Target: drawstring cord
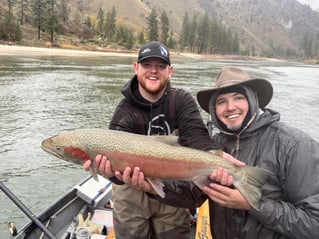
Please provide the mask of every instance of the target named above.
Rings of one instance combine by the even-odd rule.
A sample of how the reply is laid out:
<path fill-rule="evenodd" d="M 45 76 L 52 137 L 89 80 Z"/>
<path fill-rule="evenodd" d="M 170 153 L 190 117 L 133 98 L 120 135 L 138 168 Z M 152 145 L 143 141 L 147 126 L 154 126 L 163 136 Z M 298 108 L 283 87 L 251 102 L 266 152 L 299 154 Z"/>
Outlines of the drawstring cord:
<path fill-rule="evenodd" d="M 236 136 L 237 139 L 236 140 L 235 146 L 231 151 L 231 155 L 233 155 L 236 159 L 238 156 L 239 148 L 240 140 L 240 136 L 239 134 L 237 135 Z"/>
<path fill-rule="evenodd" d="M 234 147 L 231 151 L 231 155 L 233 155 L 236 159 L 238 156 L 240 145 L 240 136 L 250 125 L 256 117 L 257 116 L 257 112 L 255 112 L 244 128 L 240 131 L 240 133 L 236 135 L 236 142 Z M 235 135 L 227 132 L 226 132 L 222 131 L 226 134 L 231 135 Z"/>

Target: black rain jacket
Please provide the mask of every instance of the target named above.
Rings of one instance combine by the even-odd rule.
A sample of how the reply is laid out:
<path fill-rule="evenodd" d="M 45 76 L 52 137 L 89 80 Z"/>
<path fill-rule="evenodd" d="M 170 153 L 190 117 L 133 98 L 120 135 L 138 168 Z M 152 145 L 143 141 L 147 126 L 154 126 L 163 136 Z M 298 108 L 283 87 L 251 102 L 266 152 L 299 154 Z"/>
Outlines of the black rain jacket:
<path fill-rule="evenodd" d="M 138 90 L 138 83 L 136 74 L 122 89 L 123 98 L 118 105 L 114 113 L 109 126 L 110 129 L 123 131 L 140 134 L 151 135 L 159 134 L 162 135 L 167 135 L 173 133 L 174 130 L 178 129 L 179 139 L 179 143 L 185 146 L 205 150 L 209 150 L 214 149 L 206 127 L 202 119 L 196 102 L 191 94 L 181 89 L 175 89 L 170 87 L 170 83 L 169 81 L 165 92 L 158 102 L 153 103 L 149 102 L 142 98 Z M 173 106 L 170 105 L 171 95 L 170 91 L 175 91 Z M 114 183 L 121 184 L 117 179 L 111 178 Z"/>

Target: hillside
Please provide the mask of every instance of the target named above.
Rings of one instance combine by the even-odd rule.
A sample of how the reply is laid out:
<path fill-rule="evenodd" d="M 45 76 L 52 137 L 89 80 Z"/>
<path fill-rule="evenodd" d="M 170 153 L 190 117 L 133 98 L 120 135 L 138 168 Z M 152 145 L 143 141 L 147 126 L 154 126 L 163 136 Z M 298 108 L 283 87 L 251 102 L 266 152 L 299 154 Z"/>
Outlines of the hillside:
<path fill-rule="evenodd" d="M 206 14 L 210 17 L 216 19 L 234 32 L 238 33 L 241 51 L 253 52 L 259 54 L 270 49 L 274 50 L 285 50 L 289 49 L 297 51 L 301 49 L 305 36 L 314 41 L 319 41 L 319 12 L 314 11 L 308 6 L 302 4 L 296 0 L 231 0 L 155 0 L 151 1 L 147 0 L 89 0 L 67 0 L 70 22 L 65 28 L 65 35 L 73 35 L 80 30 L 77 24 L 79 21 L 83 22 L 89 17 L 96 20 L 100 7 L 106 14 L 114 6 L 116 10 L 116 25 L 124 25 L 130 30 L 136 33 L 146 30 L 147 24 L 147 19 L 152 9 L 155 9 L 158 16 L 165 10 L 168 16 L 171 30 L 175 39 L 179 38 L 185 12 L 191 17 L 196 16 L 199 18 Z M 22 26 L 24 39 L 28 40 L 34 39 L 36 30 L 26 26 Z M 0 0 L 0 17 L 4 15 L 7 3 L 5 0 Z M 60 36 L 58 40 L 63 41 L 65 36 Z"/>
<path fill-rule="evenodd" d="M 240 38 L 244 43 L 244 45 L 251 47 L 253 46 L 258 49 L 266 47 L 279 46 L 286 48 L 298 49 L 302 43 L 304 37 L 308 34 L 314 37 L 319 33 L 319 13 L 312 10 L 309 6 L 303 5 L 294 0 L 279 0 L 281 1 L 246 0 L 238 1 L 234 4 L 229 4 L 227 0 L 219 0 L 220 4 L 217 15 L 218 15 L 219 19 L 235 29 L 239 30 Z"/>
<path fill-rule="evenodd" d="M 308 6 L 302 4 L 295 0 L 231 0 L 233 1 L 225 0 L 156 0 L 152 1 L 126 0 L 117 1 L 113 0 L 106 1 L 102 0 L 93 0 L 88 3 L 84 0 L 73 0 L 75 5 L 86 2 L 87 6 L 87 14 L 97 15 L 100 6 L 106 12 L 114 6 L 116 7 L 118 22 L 123 22 L 133 29 L 139 31 L 146 28 L 147 18 L 152 8 L 157 10 L 158 16 L 164 9 L 167 13 L 176 38 L 180 34 L 183 18 L 186 12 L 190 15 L 201 16 L 206 13 L 211 17 L 217 18 L 227 26 L 239 34 L 242 49 L 249 49 L 254 48 L 257 52 L 274 47 L 279 48 L 289 48 L 298 50 L 302 44 L 305 37 L 307 35 L 314 39 L 318 37 L 319 33 L 319 12 L 314 11 Z"/>
<path fill-rule="evenodd" d="M 115 0 L 93 0 L 89 1 L 85 0 L 70 0 L 70 6 L 77 6 L 70 8 L 72 12 L 79 11 L 82 13 L 82 18 L 84 19 L 88 16 L 97 16 L 100 6 L 105 13 L 110 10 L 114 5 L 117 15 L 117 23 L 124 24 L 132 30 L 136 31 L 145 30 L 147 26 L 147 19 L 152 9 L 155 9 L 158 15 L 159 16 L 164 9 L 167 13 L 170 21 L 171 27 L 178 38 L 181 28 L 184 14 L 188 12 L 192 14 L 201 15 L 205 13 L 205 12 L 196 0 L 156 0 L 152 1 L 134 0 L 123 0 L 119 1 Z"/>

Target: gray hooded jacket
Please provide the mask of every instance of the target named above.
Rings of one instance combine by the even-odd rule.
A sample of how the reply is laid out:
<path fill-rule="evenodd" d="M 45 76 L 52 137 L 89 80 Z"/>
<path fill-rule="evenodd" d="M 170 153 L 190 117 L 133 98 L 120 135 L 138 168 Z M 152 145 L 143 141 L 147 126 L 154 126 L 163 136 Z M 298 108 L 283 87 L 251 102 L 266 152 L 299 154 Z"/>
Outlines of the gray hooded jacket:
<path fill-rule="evenodd" d="M 280 114 L 267 108 L 262 112 L 258 107 L 255 97 L 249 89 L 245 88 L 252 115 L 257 114 L 251 123 L 236 135 L 224 132 L 214 135 L 213 141 L 217 149 L 221 149 L 226 152 L 237 154 L 237 158 L 248 165 L 252 165 L 267 169 L 274 174 L 263 187 L 263 194 L 261 212 L 253 209 L 249 211 L 224 208 L 210 200 L 211 221 L 213 237 L 219 239 L 256 239 L 313 238 L 319 238 L 319 144 L 308 135 L 297 129 L 279 122 Z M 165 186 L 166 197 L 164 201 L 172 205 L 192 208 L 194 205 L 199 206 L 207 199 L 206 195 L 192 183 L 177 181 L 166 181 Z M 224 129 L 221 125 L 217 125 L 219 129 Z"/>

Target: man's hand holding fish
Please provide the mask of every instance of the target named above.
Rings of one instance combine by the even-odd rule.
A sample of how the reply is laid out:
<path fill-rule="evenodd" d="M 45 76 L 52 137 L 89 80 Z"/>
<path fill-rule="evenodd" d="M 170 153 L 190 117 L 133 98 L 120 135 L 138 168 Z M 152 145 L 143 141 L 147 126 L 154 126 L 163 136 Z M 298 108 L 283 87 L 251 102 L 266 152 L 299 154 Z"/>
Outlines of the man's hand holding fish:
<path fill-rule="evenodd" d="M 146 179 L 145 181 L 144 175 L 137 166 L 133 169 L 133 173 L 131 172 L 132 170 L 130 167 L 126 167 L 122 174 L 120 171 L 112 171 L 111 164 L 109 160 L 107 160 L 107 157 L 99 154 L 100 155 L 97 155 L 94 162 L 97 168 L 97 172 L 103 176 L 110 178 L 115 177 L 120 181 L 121 181 L 126 184 L 130 185 L 137 189 L 142 190 L 149 193 L 153 193 L 155 195 L 157 194 L 151 185 Z M 84 169 L 88 171 L 90 167 L 92 162 L 89 160 L 83 164 Z"/>
<path fill-rule="evenodd" d="M 233 184 L 233 177 L 228 173 L 227 169 L 221 168 L 213 170 L 209 177 L 213 181 L 218 183 L 212 183 L 203 188 L 203 189 L 211 199 L 223 206 L 241 209 L 250 209 L 250 205 L 245 198 L 241 195 L 237 189 L 228 188 Z M 116 179 L 121 181 L 126 184 L 130 185 L 135 188 L 152 194 L 157 195 L 157 194 L 153 187 L 149 182 L 144 176 L 143 172 L 141 172 L 139 166 L 132 169 L 128 167 L 122 172 L 116 171 L 112 171 L 111 165 L 106 156 L 97 155 L 95 159 L 95 164 L 97 168 L 98 173 L 109 178 L 116 177 Z M 223 152 L 223 158 L 230 161 L 235 165 L 240 167 L 245 165 L 244 163 L 236 159 L 229 154 Z M 89 170 L 91 163 L 88 159 L 83 165 L 86 170 Z"/>

